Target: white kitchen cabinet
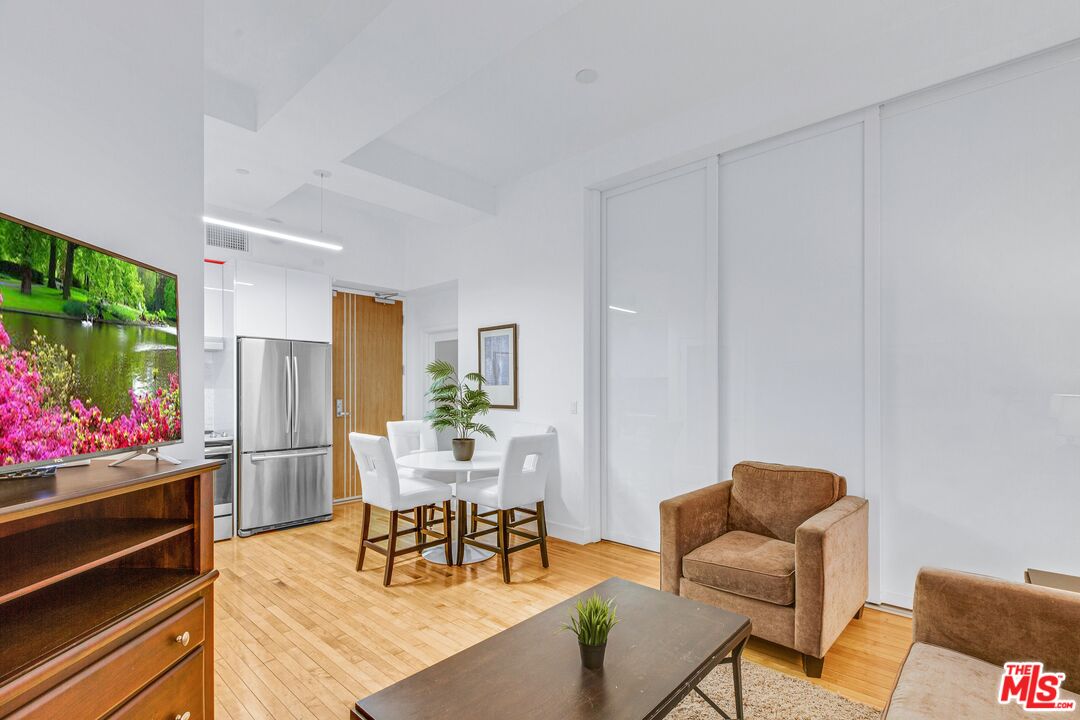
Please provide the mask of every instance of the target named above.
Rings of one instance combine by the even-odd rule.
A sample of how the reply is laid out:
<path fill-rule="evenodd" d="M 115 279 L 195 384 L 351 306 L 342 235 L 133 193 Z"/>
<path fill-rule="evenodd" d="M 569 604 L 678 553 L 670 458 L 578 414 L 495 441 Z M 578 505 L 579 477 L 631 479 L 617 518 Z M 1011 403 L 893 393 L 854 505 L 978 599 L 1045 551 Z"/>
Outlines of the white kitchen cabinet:
<path fill-rule="evenodd" d="M 208 342 L 217 342 L 219 345 L 224 334 L 224 272 L 223 265 L 209 262 L 204 262 L 204 336 Z"/>
<path fill-rule="evenodd" d="M 331 322 L 331 302 L 332 294 L 330 277 L 322 274 L 285 268 L 247 261 L 238 261 L 236 265 L 235 284 L 235 331 L 237 336 L 273 338 L 320 342 L 330 342 L 332 337 Z"/>
<path fill-rule="evenodd" d="M 235 335 L 243 337 L 288 338 L 286 320 L 287 294 L 287 272 L 285 268 L 240 260 L 236 265 L 234 286 L 235 294 Z"/>
<path fill-rule="evenodd" d="M 286 330 L 288 339 L 318 342 L 331 342 L 332 336 L 331 320 L 332 310 L 332 294 L 330 277 L 326 275 L 291 269 L 286 270 Z"/>

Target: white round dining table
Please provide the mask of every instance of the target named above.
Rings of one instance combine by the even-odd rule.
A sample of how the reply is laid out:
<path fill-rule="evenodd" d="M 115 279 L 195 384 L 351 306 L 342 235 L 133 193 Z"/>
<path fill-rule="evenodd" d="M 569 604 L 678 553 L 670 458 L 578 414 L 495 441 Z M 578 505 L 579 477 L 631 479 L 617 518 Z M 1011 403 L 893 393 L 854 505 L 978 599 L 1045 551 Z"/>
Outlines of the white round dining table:
<path fill-rule="evenodd" d="M 459 461 L 454 459 L 452 451 L 416 452 L 396 458 L 398 467 L 419 471 L 426 477 L 448 483 L 459 483 L 468 482 L 471 473 L 480 472 L 497 472 L 501 466 L 502 454 L 497 451 L 476 451 L 470 461 Z M 471 546 L 465 545 L 463 563 L 477 563 L 492 557 L 495 553 Z M 422 556 L 429 561 L 445 564 L 446 560 L 444 546 L 440 545 L 423 551 Z M 455 524 L 452 537 L 453 552 L 457 554 L 457 530 Z M 456 517 L 456 523 L 467 521 L 467 518 Z"/>

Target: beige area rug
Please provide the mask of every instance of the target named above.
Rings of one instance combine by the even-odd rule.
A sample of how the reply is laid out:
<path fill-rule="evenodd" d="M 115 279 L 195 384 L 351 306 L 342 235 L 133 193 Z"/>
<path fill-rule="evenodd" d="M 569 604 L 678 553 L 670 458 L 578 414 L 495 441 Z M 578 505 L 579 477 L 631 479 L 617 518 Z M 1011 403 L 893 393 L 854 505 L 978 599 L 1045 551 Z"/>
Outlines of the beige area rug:
<path fill-rule="evenodd" d="M 811 683 L 750 662 L 744 659 L 742 663 L 745 720 L 878 720 L 881 712 L 869 706 L 852 701 Z M 734 696 L 730 665 L 722 665 L 712 672 L 701 685 L 702 690 L 731 716 L 735 716 Z M 667 716 L 668 720 L 718 720 L 720 716 L 696 694 L 692 692 Z"/>

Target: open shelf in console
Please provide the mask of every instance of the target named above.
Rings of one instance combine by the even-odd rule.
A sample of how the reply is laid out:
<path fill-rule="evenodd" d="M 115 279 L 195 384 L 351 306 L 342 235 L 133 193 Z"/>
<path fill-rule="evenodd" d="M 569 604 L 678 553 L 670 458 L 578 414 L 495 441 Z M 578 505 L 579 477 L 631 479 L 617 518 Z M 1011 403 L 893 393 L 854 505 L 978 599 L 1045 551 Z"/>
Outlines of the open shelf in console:
<path fill-rule="evenodd" d="M 0 627 L 4 630 L 0 645 L 0 683 L 22 673 L 66 648 L 150 604 L 156 599 L 199 576 L 190 569 L 142 568 L 112 566 L 95 568 L 78 574 L 68 579 L 0 605 Z"/>
<path fill-rule="evenodd" d="M 31 713 L 81 718 L 81 702 L 100 693 L 104 703 L 115 710 L 133 694 L 154 686 L 121 673 L 113 682 L 89 681 L 83 670 L 106 667 L 138 643 L 151 630 L 195 600 L 205 603 L 206 617 L 213 618 L 213 474 L 217 461 L 186 461 L 179 466 L 137 459 L 121 467 L 107 467 L 104 461 L 58 471 L 55 477 L 0 481 L 0 716 L 27 709 Z M 213 711 L 212 634 L 207 634 L 184 653 L 191 655 L 205 648 L 200 717 L 210 717 Z M 56 712 L 36 709 L 47 697 L 57 699 Z"/>
<path fill-rule="evenodd" d="M 137 518 L 96 518 L 70 520 L 29 530 L 0 538 L 0 556 L 7 566 L 0 580 L 0 604 L 39 590 L 86 570 L 101 566 L 193 529 L 193 523 L 185 519 Z"/>

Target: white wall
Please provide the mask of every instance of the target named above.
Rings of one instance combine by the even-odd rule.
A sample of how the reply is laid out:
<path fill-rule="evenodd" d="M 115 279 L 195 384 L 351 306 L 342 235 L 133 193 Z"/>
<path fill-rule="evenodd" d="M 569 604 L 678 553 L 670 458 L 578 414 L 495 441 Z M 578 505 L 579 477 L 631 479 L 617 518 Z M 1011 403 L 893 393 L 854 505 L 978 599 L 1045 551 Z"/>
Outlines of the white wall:
<path fill-rule="evenodd" d="M 519 410 L 493 410 L 487 418 L 500 439 L 508 437 L 514 421 L 550 422 L 558 430 L 563 474 L 551 485 L 546 506 L 551 534 L 581 542 L 585 540 L 585 502 L 583 432 L 580 404 L 583 394 L 582 340 L 584 331 L 582 308 L 583 275 L 581 220 L 583 209 L 583 185 L 541 172 L 503 192 L 499 216 L 470 227 L 449 229 L 432 227 L 410 239 L 409 268 L 413 286 L 428 286 L 455 277 L 458 281 L 459 370 L 468 372 L 477 368 L 476 332 L 479 327 L 509 323 L 519 324 Z M 572 402 L 579 403 L 578 414 L 571 414 Z M 544 200 L 559 211 L 547 211 Z M 489 442 L 481 439 L 477 446 L 484 447 Z"/>
<path fill-rule="evenodd" d="M 178 274 L 179 278 L 181 367 L 185 443 L 169 452 L 188 457 L 201 456 L 203 420 L 202 366 L 203 304 L 202 231 L 203 179 L 202 108 L 203 4 L 132 0 L 75 1 L 5 0 L 0 5 L 0 74 L 4 105 L 0 125 L 0 207 L 9 214 Z"/>
<path fill-rule="evenodd" d="M 425 395 L 430 383 L 424 369 L 428 361 L 430 334 L 456 330 L 458 321 L 458 281 L 445 283 L 411 291 L 404 297 L 405 331 L 405 419 L 421 419 L 427 413 Z"/>

